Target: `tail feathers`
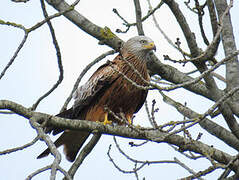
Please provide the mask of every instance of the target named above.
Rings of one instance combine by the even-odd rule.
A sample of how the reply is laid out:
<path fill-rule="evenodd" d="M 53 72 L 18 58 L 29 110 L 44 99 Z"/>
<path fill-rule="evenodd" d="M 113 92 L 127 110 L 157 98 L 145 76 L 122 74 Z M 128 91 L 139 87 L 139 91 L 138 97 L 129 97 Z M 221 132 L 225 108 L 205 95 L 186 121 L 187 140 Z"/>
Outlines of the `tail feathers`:
<path fill-rule="evenodd" d="M 37 155 L 37 159 L 38 159 L 48 156 L 49 152 L 50 154 L 50 149 L 48 148 L 38 156 Z"/>
<path fill-rule="evenodd" d="M 54 143 L 56 146 L 57 147 L 64 145 L 64 152 L 66 156 L 67 160 L 71 161 L 72 163 L 75 159 L 77 154 L 84 143 L 90 134 L 89 132 L 77 131 L 65 131 Z M 48 155 L 50 152 L 49 148 L 48 147 L 45 151 L 40 154 L 37 158 L 38 159 L 42 158 Z"/>
<path fill-rule="evenodd" d="M 64 132 L 54 143 L 57 148 L 61 146 L 61 144 L 62 146 L 64 142 L 64 138 L 63 134 L 64 136 Z M 48 156 L 50 152 L 50 149 L 48 148 L 40 154 L 37 158 L 38 159 Z"/>
<path fill-rule="evenodd" d="M 70 109 L 63 111 L 60 113 L 56 115 L 56 116 L 64 118 L 73 119 L 74 119 L 74 112 L 73 108 L 70 108 Z"/>
<path fill-rule="evenodd" d="M 73 108 L 71 108 L 69 109 L 64 111 L 56 115 L 56 116 L 64 118 L 73 119 L 74 119 L 74 113 Z M 53 135 L 55 135 L 61 133 L 64 129 L 59 128 L 47 127 L 45 129 L 46 134 L 47 133 L 51 133 L 51 131 Z"/>

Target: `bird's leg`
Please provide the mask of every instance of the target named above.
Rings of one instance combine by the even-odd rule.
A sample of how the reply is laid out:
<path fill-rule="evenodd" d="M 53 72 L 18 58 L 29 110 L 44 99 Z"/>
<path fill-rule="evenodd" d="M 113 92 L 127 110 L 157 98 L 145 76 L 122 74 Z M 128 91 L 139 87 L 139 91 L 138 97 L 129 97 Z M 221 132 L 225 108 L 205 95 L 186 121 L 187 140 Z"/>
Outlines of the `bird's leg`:
<path fill-rule="evenodd" d="M 126 117 L 127 120 L 130 125 L 132 125 L 132 122 L 131 115 L 127 114 Z"/>
<path fill-rule="evenodd" d="M 112 124 L 112 121 L 109 121 L 108 118 L 108 112 L 105 112 L 105 115 L 103 124 L 106 125 L 108 124 Z"/>

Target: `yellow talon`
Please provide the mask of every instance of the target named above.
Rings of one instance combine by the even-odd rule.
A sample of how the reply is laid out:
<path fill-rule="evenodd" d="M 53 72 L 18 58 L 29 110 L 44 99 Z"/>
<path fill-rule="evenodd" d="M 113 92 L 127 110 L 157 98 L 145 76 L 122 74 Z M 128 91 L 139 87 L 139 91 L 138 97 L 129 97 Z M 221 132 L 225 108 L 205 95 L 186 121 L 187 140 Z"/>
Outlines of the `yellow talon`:
<path fill-rule="evenodd" d="M 132 125 L 132 121 L 130 115 L 126 115 L 126 118 L 129 124 Z"/>
<path fill-rule="evenodd" d="M 104 122 L 103 123 L 104 125 L 111 124 L 112 124 L 112 121 L 109 121 L 108 118 L 108 113 L 105 113 Z"/>

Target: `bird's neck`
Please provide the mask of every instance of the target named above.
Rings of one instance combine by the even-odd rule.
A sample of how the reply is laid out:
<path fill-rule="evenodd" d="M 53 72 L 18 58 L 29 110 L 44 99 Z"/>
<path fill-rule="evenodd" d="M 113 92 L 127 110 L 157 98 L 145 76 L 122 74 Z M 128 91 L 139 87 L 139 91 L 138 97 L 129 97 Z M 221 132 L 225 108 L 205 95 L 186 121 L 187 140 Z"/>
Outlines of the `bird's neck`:
<path fill-rule="evenodd" d="M 147 54 L 149 54 L 144 51 L 140 51 L 134 52 L 124 51 L 124 49 L 121 53 L 121 54 L 124 58 L 128 58 L 130 62 L 130 59 L 132 59 L 136 58 L 141 61 L 143 61 L 140 63 L 146 63 L 147 58 Z M 130 58 L 133 57 L 135 58 Z"/>
<path fill-rule="evenodd" d="M 139 57 L 135 55 L 132 53 L 129 53 L 125 54 L 121 54 L 122 60 L 126 62 L 124 63 L 126 67 L 135 69 L 137 71 L 144 76 L 143 77 L 143 78 L 148 80 L 148 74 L 146 62 L 146 56 L 142 57 Z"/>

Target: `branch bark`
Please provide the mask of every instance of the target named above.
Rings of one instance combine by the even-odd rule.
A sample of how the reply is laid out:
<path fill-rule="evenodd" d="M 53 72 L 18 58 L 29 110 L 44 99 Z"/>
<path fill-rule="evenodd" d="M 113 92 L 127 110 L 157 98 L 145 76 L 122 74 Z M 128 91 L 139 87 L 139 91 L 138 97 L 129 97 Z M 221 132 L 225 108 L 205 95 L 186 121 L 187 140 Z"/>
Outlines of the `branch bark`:
<path fill-rule="evenodd" d="M 138 32 L 138 35 L 144 35 L 144 33 L 141 19 L 142 15 L 141 8 L 139 0 L 134 0 L 135 9 L 136 19 L 136 24 Z"/>
<path fill-rule="evenodd" d="M 119 50 L 123 42 L 123 41 L 114 34 L 108 27 L 102 28 L 93 23 L 83 16 L 78 12 L 76 10 L 72 10 L 72 11 L 65 13 L 64 12 L 64 16 L 77 26 L 88 34 L 94 37 L 100 41 L 99 43 L 101 44 L 105 44 L 115 49 L 115 50 Z M 63 0 L 47 0 L 48 3 L 53 7 L 60 12 L 64 11 L 71 8 L 71 6 Z"/>
<path fill-rule="evenodd" d="M 230 14 L 228 11 L 228 14 L 223 18 L 223 22 L 224 26 L 221 34 L 222 38 L 223 48 L 224 48 L 225 56 L 229 55 L 230 54 L 237 49 L 233 32 L 233 28 L 231 20 Z M 234 88 L 238 86 L 239 84 L 239 63 L 238 58 L 236 55 L 231 61 L 226 63 L 226 71 L 227 89 L 229 90 Z M 215 0 L 215 2 L 216 8 L 219 16 L 220 18 L 227 7 L 228 7 L 227 2 L 226 0 Z M 234 102 L 237 102 L 238 104 L 239 97 L 239 93 L 236 93 L 233 97 Z M 230 3 L 231 4 L 234 2 L 231 0 Z"/>
<path fill-rule="evenodd" d="M 74 120 L 62 118 L 57 117 L 42 113 L 32 111 L 26 108 L 19 104 L 10 101 L 4 100 L 0 100 L 0 109 L 7 109 L 12 111 L 28 119 L 33 118 L 39 119 L 43 119 L 47 120 L 46 124 L 49 126 L 57 127 L 65 129 L 79 130 L 86 131 L 92 131 L 97 130 L 98 133 L 106 134 L 110 135 L 114 135 L 122 137 L 135 139 L 148 140 L 159 143 L 168 143 L 179 147 L 180 151 L 192 151 L 203 155 L 207 154 L 213 159 L 223 164 L 227 164 L 232 161 L 233 161 L 234 157 L 224 152 L 198 141 L 192 141 L 188 139 L 182 137 L 178 135 L 174 135 L 168 136 L 169 133 L 158 131 L 160 130 L 143 130 L 139 129 L 135 130 L 131 128 L 123 126 L 114 126 L 104 125 L 100 123 L 82 120 Z M 230 167 L 233 171 L 237 171 L 239 165 L 239 161 L 235 161 Z"/>

